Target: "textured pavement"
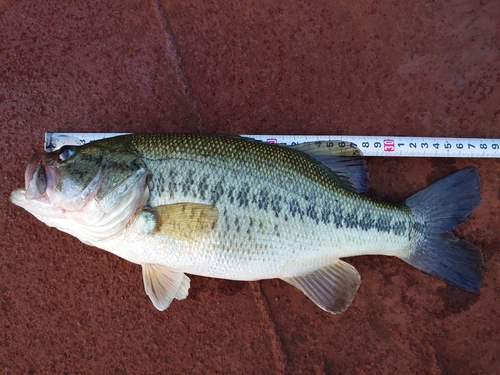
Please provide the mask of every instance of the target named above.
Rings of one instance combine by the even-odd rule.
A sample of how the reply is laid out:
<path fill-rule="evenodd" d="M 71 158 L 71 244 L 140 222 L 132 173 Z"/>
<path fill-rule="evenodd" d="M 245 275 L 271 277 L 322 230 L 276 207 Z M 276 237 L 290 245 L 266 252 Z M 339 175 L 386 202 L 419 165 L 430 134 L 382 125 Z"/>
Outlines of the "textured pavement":
<path fill-rule="evenodd" d="M 450 159 L 372 158 L 367 161 L 372 182 L 368 196 L 396 203 L 442 177 L 469 165 L 479 169 L 483 202 L 456 233 L 482 249 L 487 269 L 483 288 L 477 293 L 462 291 L 388 256 L 349 258 L 364 280 L 352 305 L 344 314 L 333 316 L 322 311 L 297 290 L 282 281 L 238 282 L 193 276 L 189 298 L 174 302 L 168 310 L 158 313 L 144 293 L 140 267 L 45 226 L 7 200 L 11 191 L 24 183 L 23 172 L 31 153 L 42 151 L 44 131 L 104 132 L 195 132 L 241 134 L 327 134 L 436 136 L 500 138 L 500 2 L 492 0 L 426 1 L 351 0 L 271 1 L 184 0 L 180 1 L 124 0 L 48 1 L 0 0 L 0 374 L 393 374 L 500 374 L 500 188 L 500 161 L 493 159 Z"/>

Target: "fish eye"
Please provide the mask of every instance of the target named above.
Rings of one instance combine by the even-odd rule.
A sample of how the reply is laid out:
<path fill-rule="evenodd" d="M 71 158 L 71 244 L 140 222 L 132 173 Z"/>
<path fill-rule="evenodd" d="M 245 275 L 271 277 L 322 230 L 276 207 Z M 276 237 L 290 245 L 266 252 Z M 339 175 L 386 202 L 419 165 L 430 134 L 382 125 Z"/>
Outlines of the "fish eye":
<path fill-rule="evenodd" d="M 61 162 L 64 162 L 68 160 L 74 155 L 75 151 L 75 147 L 73 146 L 64 146 L 59 150 L 58 157 Z"/>

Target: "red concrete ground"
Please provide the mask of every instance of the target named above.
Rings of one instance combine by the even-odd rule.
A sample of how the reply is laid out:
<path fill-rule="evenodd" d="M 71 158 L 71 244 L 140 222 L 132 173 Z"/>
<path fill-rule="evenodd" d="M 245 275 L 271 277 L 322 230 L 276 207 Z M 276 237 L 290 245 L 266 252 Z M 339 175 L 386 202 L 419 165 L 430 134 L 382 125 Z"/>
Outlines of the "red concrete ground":
<path fill-rule="evenodd" d="M 47 227 L 7 200 L 11 191 L 23 184 L 23 174 L 29 155 L 42 149 L 44 131 L 108 131 L 167 132 L 407 135 L 500 138 L 500 2 L 492 0 L 422 1 L 313 0 L 309 1 L 147 0 L 32 1 L 0 0 L 0 294 L 0 374 L 192 374 L 282 374 L 500 374 L 500 273 L 499 232 L 500 164 L 498 160 L 434 159 L 370 159 L 371 196 L 396 203 L 441 177 L 468 165 L 478 167 L 482 180 L 483 203 L 457 233 L 482 248 L 486 264 L 484 287 L 477 293 L 465 292 L 388 257 L 361 257 L 348 260 L 359 270 L 364 282 L 348 312 L 335 316 L 323 312 L 292 286 L 277 280 L 248 283 L 193 277 L 189 298 L 175 302 L 166 312 L 158 312 L 144 293 L 140 268 Z"/>

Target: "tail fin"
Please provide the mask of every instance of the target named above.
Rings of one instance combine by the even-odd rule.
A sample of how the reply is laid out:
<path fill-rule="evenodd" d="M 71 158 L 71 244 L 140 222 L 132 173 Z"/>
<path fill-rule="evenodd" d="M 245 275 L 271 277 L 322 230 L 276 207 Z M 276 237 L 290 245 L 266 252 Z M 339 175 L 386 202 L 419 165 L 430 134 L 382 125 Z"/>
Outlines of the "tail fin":
<path fill-rule="evenodd" d="M 466 168 L 444 178 L 440 180 L 406 200 L 405 203 L 411 210 L 418 223 L 415 233 L 414 246 L 402 260 L 423 271 L 438 277 L 461 288 L 471 291 L 476 291 L 480 289 L 484 275 L 482 254 L 478 248 L 471 244 L 454 236 L 451 232 L 452 229 L 467 221 L 467 217 L 470 213 L 481 201 L 481 196 L 479 190 L 480 180 L 476 168 Z"/>

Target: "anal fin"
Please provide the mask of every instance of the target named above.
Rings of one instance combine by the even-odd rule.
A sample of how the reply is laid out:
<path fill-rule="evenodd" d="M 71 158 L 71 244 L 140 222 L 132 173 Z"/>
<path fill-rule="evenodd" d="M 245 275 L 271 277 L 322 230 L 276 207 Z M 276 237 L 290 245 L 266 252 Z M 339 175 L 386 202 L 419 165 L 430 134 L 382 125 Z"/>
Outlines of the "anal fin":
<path fill-rule="evenodd" d="M 190 281 L 188 277 L 181 272 L 169 268 L 163 265 L 157 264 L 143 264 L 142 267 L 144 284 L 146 293 L 150 298 L 155 307 L 159 310 L 162 311 L 168 308 L 174 298 L 181 300 L 187 297 Z"/>
<path fill-rule="evenodd" d="M 347 263 L 339 259 L 334 263 L 325 267 L 316 270 L 308 274 L 291 278 L 281 278 L 300 290 L 323 310 L 335 314 L 340 313 L 346 310 L 352 302 L 361 282 L 361 277 L 355 268 Z"/>

